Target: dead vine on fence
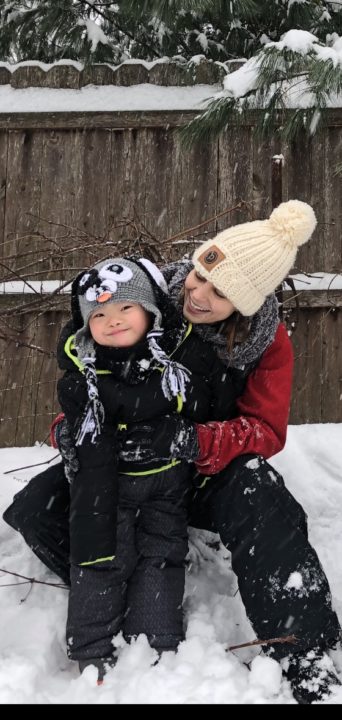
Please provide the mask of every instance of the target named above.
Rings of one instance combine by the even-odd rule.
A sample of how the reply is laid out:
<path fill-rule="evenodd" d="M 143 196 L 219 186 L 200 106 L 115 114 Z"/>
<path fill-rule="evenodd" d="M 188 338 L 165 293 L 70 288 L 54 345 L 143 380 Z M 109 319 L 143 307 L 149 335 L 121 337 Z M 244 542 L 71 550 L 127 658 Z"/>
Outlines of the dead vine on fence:
<path fill-rule="evenodd" d="M 44 438 L 57 407 L 55 387 L 58 373 L 55 359 L 57 342 L 60 330 L 69 315 L 70 298 L 68 287 L 77 273 L 103 259 L 113 256 L 144 256 L 161 266 L 169 261 L 178 259 L 187 252 L 191 253 L 197 244 L 216 234 L 219 219 L 226 217 L 228 226 L 231 213 L 243 213 L 243 217 L 253 219 L 253 205 L 242 200 L 231 207 L 192 227 L 186 228 L 165 238 L 150 231 L 149 226 L 158 227 L 158 219 L 139 217 L 134 209 L 132 217 L 124 217 L 110 222 L 102 235 L 91 233 L 79 227 L 30 213 L 25 214 L 31 230 L 27 232 L 9 233 L 4 241 L 0 267 L 1 310 L 0 315 L 0 343 L 3 368 L 2 391 L 0 401 L 0 432 L 6 445 L 9 437 L 4 423 L 11 423 L 12 444 L 27 444 L 28 435 L 33 441 Z"/>

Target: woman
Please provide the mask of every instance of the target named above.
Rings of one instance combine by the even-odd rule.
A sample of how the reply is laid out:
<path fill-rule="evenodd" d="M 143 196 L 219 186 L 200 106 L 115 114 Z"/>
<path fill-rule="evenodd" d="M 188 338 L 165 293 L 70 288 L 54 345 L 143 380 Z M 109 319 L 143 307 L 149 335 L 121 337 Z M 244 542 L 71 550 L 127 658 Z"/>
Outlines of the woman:
<path fill-rule="evenodd" d="M 230 228 L 194 251 L 193 264 L 181 261 L 163 269 L 174 302 L 182 305 L 184 314 L 202 338 L 215 347 L 219 356 L 241 391 L 237 417 L 232 420 L 189 425 L 187 434 L 174 415 L 155 425 L 148 423 L 150 431 L 146 440 L 146 423 L 129 428 L 121 456 L 128 460 L 138 444 L 148 460 L 153 459 L 155 443 L 160 451 L 164 441 L 164 457 L 170 457 L 170 448 L 178 448 L 179 457 L 195 462 L 200 478 L 191 500 L 189 524 L 218 532 L 223 543 L 231 552 L 233 569 L 237 576 L 242 600 L 258 637 L 263 640 L 291 635 L 296 637 L 296 645 L 273 643 L 268 650 L 276 660 L 288 659 L 283 668 L 298 702 L 309 703 L 322 698 L 339 682 L 325 651 L 336 644 L 340 634 L 338 620 L 332 609 L 329 586 L 317 556 L 308 542 L 305 512 L 285 488 L 282 477 L 264 460 L 282 449 L 285 442 L 289 410 L 293 359 L 291 346 L 285 328 L 279 324 L 274 290 L 287 274 L 294 262 L 298 246 L 308 240 L 317 224 L 312 208 L 299 201 L 290 201 L 279 206 L 268 220 L 248 223 Z M 68 497 L 63 468 L 60 464 L 43 473 L 19 494 L 3 518 L 21 532 L 30 546 L 49 567 L 66 579 L 68 575 L 69 552 L 67 535 L 65 531 Z M 45 491 L 47 497 L 54 496 L 54 502 L 43 506 L 42 497 Z"/>

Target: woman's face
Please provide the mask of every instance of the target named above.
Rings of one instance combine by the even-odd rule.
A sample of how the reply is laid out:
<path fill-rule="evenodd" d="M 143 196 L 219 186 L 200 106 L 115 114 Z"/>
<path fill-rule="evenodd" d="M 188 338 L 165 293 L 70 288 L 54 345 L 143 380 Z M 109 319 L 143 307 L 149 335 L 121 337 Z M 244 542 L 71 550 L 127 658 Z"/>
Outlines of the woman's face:
<path fill-rule="evenodd" d="M 233 304 L 210 282 L 205 279 L 194 269 L 188 275 L 185 280 L 184 287 L 184 295 L 183 316 L 194 324 L 199 323 L 208 324 L 226 320 L 235 310 Z"/>

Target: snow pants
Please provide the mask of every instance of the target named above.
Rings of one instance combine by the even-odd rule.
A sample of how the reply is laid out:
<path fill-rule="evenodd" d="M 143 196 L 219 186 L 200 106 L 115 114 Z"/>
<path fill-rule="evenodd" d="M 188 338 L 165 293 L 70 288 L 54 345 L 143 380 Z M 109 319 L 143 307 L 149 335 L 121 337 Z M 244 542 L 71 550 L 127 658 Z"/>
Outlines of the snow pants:
<path fill-rule="evenodd" d="M 337 617 L 332 608 L 330 588 L 317 554 L 308 541 L 306 519 L 303 509 L 287 489 L 280 475 L 261 456 L 243 455 L 234 460 L 225 470 L 207 480 L 205 486 L 190 492 L 188 524 L 219 533 L 222 542 L 231 553 L 233 569 L 237 576 L 240 593 L 248 616 L 259 639 L 268 639 L 295 635 L 296 645 L 276 643 L 269 648 L 277 660 L 291 652 L 320 645 L 323 649 L 333 647 L 340 638 L 341 631 Z M 68 539 L 68 486 L 64 478 L 62 464 L 51 468 L 35 478 L 14 499 L 13 503 L 4 514 L 4 519 L 24 536 L 26 541 L 42 561 L 65 581 L 70 582 Z"/>
<path fill-rule="evenodd" d="M 74 660 L 112 656 L 113 650 L 112 638 L 121 630 L 127 641 L 141 633 L 145 633 L 151 646 L 161 650 L 174 650 L 184 637 L 182 606 L 185 577 L 185 560 L 188 548 L 186 501 L 189 484 L 189 464 L 182 463 L 166 471 L 142 477 L 119 475 L 119 501 L 117 523 L 117 548 L 115 559 L 84 566 L 69 564 L 68 529 L 69 506 L 68 501 L 69 489 L 61 466 L 54 466 L 33 479 L 26 488 L 16 495 L 12 506 L 5 512 L 4 519 L 23 534 L 26 541 L 41 560 L 70 586 L 67 626 L 67 647 L 69 657 Z"/>
<path fill-rule="evenodd" d="M 219 533 L 221 541 L 231 553 L 232 567 L 237 576 L 239 591 L 249 619 L 258 638 L 266 640 L 293 635 L 296 639 L 295 644 L 277 643 L 268 647 L 273 658 L 278 660 L 292 652 L 298 652 L 316 646 L 332 648 L 341 637 L 341 629 L 336 615 L 332 608 L 330 588 L 317 554 L 308 541 L 306 516 L 304 510 L 287 489 L 282 478 L 269 463 L 259 456 L 245 455 L 237 458 L 223 471 L 209 478 L 205 486 L 195 492 L 191 502 L 189 524 L 195 527 L 203 528 Z"/>

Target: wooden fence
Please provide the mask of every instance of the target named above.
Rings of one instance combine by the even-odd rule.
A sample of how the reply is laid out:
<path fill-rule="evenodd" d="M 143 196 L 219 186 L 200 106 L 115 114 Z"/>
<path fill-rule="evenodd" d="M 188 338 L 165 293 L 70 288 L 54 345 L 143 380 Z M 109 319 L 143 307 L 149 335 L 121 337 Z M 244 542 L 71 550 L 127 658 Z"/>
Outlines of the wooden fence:
<path fill-rule="evenodd" d="M 342 182 L 335 169 L 342 158 L 342 111 L 338 109 L 326 112 L 324 129 L 307 144 L 299 143 L 260 142 L 253 135 L 253 114 L 244 127 L 231 126 L 218 140 L 184 151 L 176 129 L 195 115 L 194 111 L 3 113 L 0 107 L 0 282 L 23 280 L 34 289 L 36 280 L 68 280 L 80 269 L 109 254 L 125 252 L 130 242 L 140 252 L 151 239 L 154 258 L 178 257 L 196 241 L 201 241 L 229 225 L 269 215 L 274 199 L 298 198 L 312 203 L 318 218 L 318 227 L 311 242 L 300 250 L 294 271 L 342 274 L 342 242 L 341 238 Z M 0 294 L 0 359 L 1 363 L 0 442 L 2 446 L 29 445 L 46 437 L 49 425 L 57 409 L 55 385 L 58 372 L 54 355 L 59 330 L 67 315 L 68 296 L 36 293 L 21 295 Z M 284 293 L 287 323 L 298 326 L 293 334 L 296 362 L 291 422 L 342 422 L 342 290 L 301 292 L 299 311 L 289 293 Z M 280 153 L 284 156 L 281 184 L 271 157 Z M 8 76 L 0 71 L 0 84 L 8 81 Z M 20 87 L 18 79 L 11 84 Z M 193 229 L 180 236 L 188 227 Z"/>

